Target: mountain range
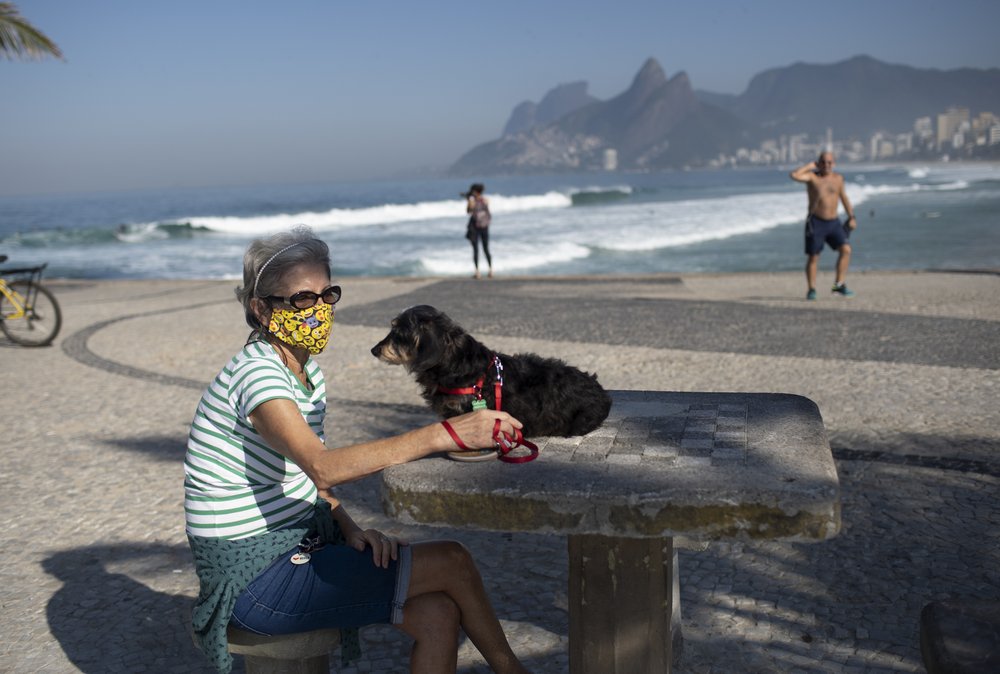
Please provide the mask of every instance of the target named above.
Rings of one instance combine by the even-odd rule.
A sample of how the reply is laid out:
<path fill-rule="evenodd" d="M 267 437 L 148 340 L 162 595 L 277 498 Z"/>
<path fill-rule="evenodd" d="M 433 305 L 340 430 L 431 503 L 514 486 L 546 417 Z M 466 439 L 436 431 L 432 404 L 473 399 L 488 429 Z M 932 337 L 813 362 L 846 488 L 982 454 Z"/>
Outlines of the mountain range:
<path fill-rule="evenodd" d="M 903 132 L 911 129 L 917 117 L 934 116 L 952 106 L 968 107 L 973 115 L 986 110 L 1000 115 L 1000 69 L 923 69 L 884 63 L 865 55 L 832 64 L 797 64 L 765 71 L 753 77 L 744 93 L 736 95 L 696 91 L 684 71 L 668 77 L 656 59 L 647 59 L 626 91 L 604 102 L 588 94 L 586 81 L 559 85 L 548 92 L 537 105 L 528 100 L 515 106 L 500 138 L 477 146 L 463 155 L 449 170 L 452 175 L 529 173 L 548 171 L 600 169 L 604 164 L 607 150 L 615 150 L 618 168 L 651 170 L 703 165 L 714 158 L 783 134 L 825 134 L 829 127 L 837 137 L 865 139 L 875 131 Z"/>

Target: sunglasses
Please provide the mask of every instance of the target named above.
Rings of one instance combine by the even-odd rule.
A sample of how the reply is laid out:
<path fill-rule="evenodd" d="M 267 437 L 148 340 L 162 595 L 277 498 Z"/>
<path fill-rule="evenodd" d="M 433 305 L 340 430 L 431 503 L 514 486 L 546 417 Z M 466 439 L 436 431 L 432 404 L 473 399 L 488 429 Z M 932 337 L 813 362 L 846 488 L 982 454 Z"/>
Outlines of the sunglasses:
<path fill-rule="evenodd" d="M 268 296 L 264 299 L 271 300 L 278 300 L 298 309 L 305 309 L 313 307 L 320 298 L 327 304 L 331 306 L 335 305 L 341 298 L 341 286 L 333 285 L 328 287 L 318 294 L 310 291 L 300 291 L 288 297 L 272 296 Z"/>

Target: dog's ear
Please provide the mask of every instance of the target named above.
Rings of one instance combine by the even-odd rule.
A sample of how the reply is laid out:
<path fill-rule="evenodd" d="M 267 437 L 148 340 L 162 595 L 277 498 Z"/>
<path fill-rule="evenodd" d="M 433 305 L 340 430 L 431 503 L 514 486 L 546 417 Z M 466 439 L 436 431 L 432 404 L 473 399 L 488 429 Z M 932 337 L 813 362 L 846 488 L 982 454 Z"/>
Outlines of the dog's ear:
<path fill-rule="evenodd" d="M 427 330 L 421 330 L 417 337 L 415 355 L 410 367 L 414 371 L 425 371 L 438 365 L 441 361 L 445 350 L 444 345 L 439 335 Z"/>
<path fill-rule="evenodd" d="M 409 308 L 406 313 L 409 331 L 413 341 L 413 358 L 408 366 L 413 371 L 425 371 L 436 366 L 440 363 L 445 352 L 443 337 L 440 324 L 443 314 L 432 307 L 424 305 Z"/>

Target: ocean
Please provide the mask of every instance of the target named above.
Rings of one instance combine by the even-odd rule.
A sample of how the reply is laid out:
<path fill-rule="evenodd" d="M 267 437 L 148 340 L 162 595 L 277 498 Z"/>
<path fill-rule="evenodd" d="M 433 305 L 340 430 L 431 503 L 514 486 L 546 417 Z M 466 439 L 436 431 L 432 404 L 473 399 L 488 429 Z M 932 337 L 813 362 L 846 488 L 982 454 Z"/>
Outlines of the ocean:
<path fill-rule="evenodd" d="M 46 277 L 76 279 L 239 279 L 243 252 L 252 238 L 299 224 L 308 225 L 330 245 L 335 276 L 467 276 L 473 272 L 471 249 L 464 237 L 466 217 L 461 196 L 471 180 L 435 179 L 241 187 L 152 190 L 112 193 L 0 197 L 0 252 L 9 256 L 8 267 L 47 263 Z M 790 167 L 655 173 L 589 173 L 523 177 L 472 177 L 485 183 L 493 217 L 490 237 L 496 275 L 548 275 L 784 271 L 803 269 L 802 229 L 807 206 L 805 187 L 788 179 Z M 860 226 L 852 236 L 852 270 L 931 269 L 1000 270 L 1000 164 L 840 165 Z M 834 254 L 827 250 L 821 264 L 832 268 Z"/>

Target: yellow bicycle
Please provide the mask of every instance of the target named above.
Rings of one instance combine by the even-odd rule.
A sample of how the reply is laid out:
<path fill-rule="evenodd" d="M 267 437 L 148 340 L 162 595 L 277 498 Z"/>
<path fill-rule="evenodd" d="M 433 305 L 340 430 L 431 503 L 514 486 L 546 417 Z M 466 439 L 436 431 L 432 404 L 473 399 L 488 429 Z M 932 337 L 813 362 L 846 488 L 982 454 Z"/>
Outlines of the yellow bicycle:
<path fill-rule="evenodd" d="M 62 319 L 60 307 L 53 294 L 39 283 L 43 271 L 47 265 L 42 265 L 37 267 L 0 270 L 0 330 L 14 343 L 25 346 L 44 346 L 51 343 L 61 328 Z M 0 255 L 0 264 L 7 260 L 7 255 Z M 11 276 L 20 277 L 13 280 L 7 280 Z"/>

